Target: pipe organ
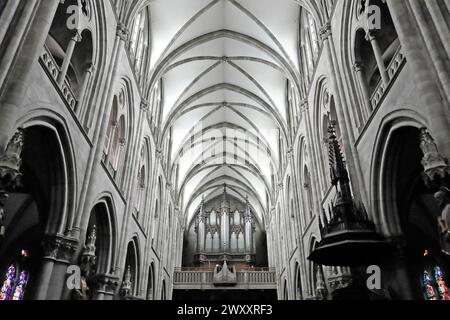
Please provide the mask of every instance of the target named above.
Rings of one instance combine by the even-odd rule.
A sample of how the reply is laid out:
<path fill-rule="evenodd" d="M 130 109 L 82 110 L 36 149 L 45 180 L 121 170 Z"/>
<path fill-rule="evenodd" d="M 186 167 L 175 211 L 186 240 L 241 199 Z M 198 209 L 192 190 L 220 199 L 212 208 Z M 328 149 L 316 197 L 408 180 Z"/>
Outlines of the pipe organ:
<path fill-rule="evenodd" d="M 255 229 L 255 220 L 248 200 L 243 210 L 238 208 L 230 208 L 230 202 L 226 196 L 226 190 L 224 194 L 220 207 L 215 209 L 207 210 L 203 199 L 198 214 L 197 212 L 195 229 L 197 238 L 196 253 L 195 259 L 198 264 L 222 262 L 224 261 L 233 262 L 241 262 L 249 264 L 254 263 L 255 251 L 255 243 L 254 239 Z"/>

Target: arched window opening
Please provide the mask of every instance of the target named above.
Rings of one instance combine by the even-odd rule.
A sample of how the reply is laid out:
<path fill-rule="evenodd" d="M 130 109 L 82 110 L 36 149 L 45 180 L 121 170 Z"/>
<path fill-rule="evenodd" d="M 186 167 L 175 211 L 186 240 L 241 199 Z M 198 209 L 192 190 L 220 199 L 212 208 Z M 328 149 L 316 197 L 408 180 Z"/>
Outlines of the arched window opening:
<path fill-rule="evenodd" d="M 133 299 L 137 296 L 139 283 L 138 281 L 139 277 L 139 273 L 138 266 L 139 268 L 138 258 L 138 254 L 136 245 L 134 241 L 131 241 L 128 245 L 124 271 L 120 293 L 122 298 L 126 300 Z"/>
<path fill-rule="evenodd" d="M 167 281 L 163 280 L 162 285 L 161 296 L 161 300 L 167 300 L 166 286 L 166 282 Z"/>
<path fill-rule="evenodd" d="M 125 160 L 127 141 L 127 126 L 128 120 L 129 104 L 125 87 L 119 93 L 119 94 L 114 97 L 105 142 L 103 157 L 103 161 L 109 172 L 116 180 L 120 179 L 120 173 L 122 173 L 122 165 Z"/>
<path fill-rule="evenodd" d="M 148 7 L 139 12 L 135 19 L 134 19 L 131 31 L 131 36 L 129 46 L 129 50 L 134 66 L 135 71 L 139 79 L 141 77 L 142 71 L 145 66 L 145 60 L 147 59 L 149 46 L 150 46 L 150 39 L 149 20 Z"/>
<path fill-rule="evenodd" d="M 104 158 L 109 154 L 112 144 L 112 138 L 115 133 L 116 127 L 117 129 L 118 119 L 118 101 L 117 96 L 114 96 L 113 101 L 113 105 L 108 124 L 107 134 L 106 136 L 104 148 Z"/>
<path fill-rule="evenodd" d="M 62 93 L 65 101 L 72 110 L 76 112 L 78 116 L 82 116 L 83 110 L 83 102 L 92 72 L 94 48 L 94 43 L 89 24 L 79 25 L 76 29 L 70 30 L 67 27 L 67 11 L 70 6 L 78 6 L 78 1 L 72 0 L 59 5 L 44 46 L 44 53 L 42 57 L 44 66 Z M 91 17 L 91 10 L 89 1 L 82 1 L 82 5 L 79 14 L 84 16 L 84 20 L 88 22 Z"/>
<path fill-rule="evenodd" d="M 288 285 L 287 280 L 284 280 L 283 285 L 283 300 L 289 300 Z"/>
<path fill-rule="evenodd" d="M 118 124 L 113 137 L 112 144 L 110 163 L 114 172 L 117 172 L 119 164 L 125 145 L 126 140 L 125 139 L 125 117 L 122 115 L 119 119 Z"/>
<path fill-rule="evenodd" d="M 152 262 L 151 265 L 149 267 L 148 282 L 147 287 L 147 300 L 153 300 L 154 298 L 154 280 L 155 282 L 154 274 L 155 268 L 154 270 L 154 265 Z"/>
<path fill-rule="evenodd" d="M 305 165 L 303 171 L 303 183 L 304 195 L 305 211 L 307 215 L 309 221 L 312 219 L 313 215 L 313 196 L 311 183 L 311 179 L 310 172 L 307 166 L 308 165 Z"/>
<path fill-rule="evenodd" d="M 306 10 L 302 8 L 301 10 L 300 27 L 301 34 L 300 41 L 301 53 L 303 69 L 307 82 L 311 80 L 315 67 L 318 56 L 320 50 L 321 42 L 319 37 L 317 25 L 315 20 L 312 14 Z"/>
<path fill-rule="evenodd" d="M 145 212 L 146 197 L 146 193 L 148 184 L 147 177 L 149 168 L 148 157 L 147 149 L 145 145 L 141 148 L 139 163 L 139 169 L 137 174 L 136 189 L 135 193 L 134 206 L 136 217 L 140 222 L 144 216 L 141 214 Z"/>
<path fill-rule="evenodd" d="M 295 274 L 295 296 L 296 300 L 302 300 L 302 289 L 301 276 L 301 272 L 299 263 L 297 261 L 296 265 Z"/>
<path fill-rule="evenodd" d="M 395 76 L 399 68 L 400 60 L 398 57 L 402 56 L 399 39 L 387 4 L 383 0 L 359 1 L 357 12 L 364 25 L 357 32 L 355 38 L 355 64 L 354 69 L 357 75 L 365 105 L 368 107 L 370 114 L 380 101 L 380 95 L 384 94 L 385 91 Z M 378 16 L 378 12 L 372 12 L 371 8 L 379 8 L 379 19 L 375 19 L 377 25 L 372 25 L 374 20 L 374 15 Z M 398 63 L 394 63 L 396 59 Z"/>

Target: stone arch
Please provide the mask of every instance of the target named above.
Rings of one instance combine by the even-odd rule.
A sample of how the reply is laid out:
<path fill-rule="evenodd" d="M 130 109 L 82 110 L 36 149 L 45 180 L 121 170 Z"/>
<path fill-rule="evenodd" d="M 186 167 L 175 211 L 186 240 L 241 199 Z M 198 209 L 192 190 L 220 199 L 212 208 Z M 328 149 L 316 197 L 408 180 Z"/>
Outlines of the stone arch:
<path fill-rule="evenodd" d="M 45 275 L 40 273 L 44 257 L 49 255 L 48 249 L 54 245 L 57 237 L 66 233 L 74 210 L 76 194 L 76 180 L 74 176 L 74 162 L 70 148 L 70 140 L 66 134 L 63 126 L 55 120 L 43 116 L 39 118 L 33 118 L 29 115 L 29 119 L 22 119 L 22 128 L 17 131 L 9 147 L 20 148 L 22 161 L 19 165 L 22 175 L 21 182 L 16 190 L 10 193 L 5 208 L 5 225 L 8 231 L 0 249 L 0 255 L 2 259 L 0 270 L 4 270 L 8 264 L 16 260 L 21 251 L 26 262 L 28 273 L 32 275 L 28 284 L 25 300 L 31 297 L 46 297 L 50 283 L 43 283 L 42 279 Z M 69 252 L 57 251 L 56 256 L 62 261 L 69 262 Z M 59 286 L 57 279 L 52 279 L 52 285 Z M 41 247 L 42 243 L 49 244 Z"/>
<path fill-rule="evenodd" d="M 410 112 L 403 112 L 403 116 L 391 115 L 381 128 L 378 143 L 376 148 L 374 164 L 372 175 L 372 193 L 376 197 L 373 204 L 377 225 L 387 237 L 391 239 L 396 247 L 395 257 L 390 263 L 400 266 L 383 275 L 389 284 L 388 288 L 391 295 L 406 299 L 423 299 L 423 291 L 422 274 L 428 262 L 425 260 L 433 260 L 447 276 L 450 270 L 448 262 L 442 253 L 436 223 L 436 216 L 440 211 L 433 197 L 433 192 L 426 187 L 422 175 L 424 169 L 422 163 L 423 153 L 420 147 L 421 128 L 425 125 L 419 118 Z"/>

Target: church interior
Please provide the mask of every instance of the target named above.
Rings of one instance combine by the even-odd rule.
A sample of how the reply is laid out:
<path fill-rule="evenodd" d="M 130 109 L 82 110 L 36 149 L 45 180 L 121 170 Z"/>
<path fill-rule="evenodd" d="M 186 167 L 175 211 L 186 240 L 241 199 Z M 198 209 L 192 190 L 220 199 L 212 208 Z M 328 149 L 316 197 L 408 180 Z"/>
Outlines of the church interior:
<path fill-rule="evenodd" d="M 450 300 L 450 0 L 1 0 L 0 5 L 0 300 L 255 300 Z"/>

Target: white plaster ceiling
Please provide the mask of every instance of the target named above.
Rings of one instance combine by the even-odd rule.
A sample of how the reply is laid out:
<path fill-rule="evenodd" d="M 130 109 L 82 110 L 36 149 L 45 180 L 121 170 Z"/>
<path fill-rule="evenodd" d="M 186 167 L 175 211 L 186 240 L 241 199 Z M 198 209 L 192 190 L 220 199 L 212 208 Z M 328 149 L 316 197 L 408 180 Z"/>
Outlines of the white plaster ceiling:
<path fill-rule="evenodd" d="M 289 145 L 286 112 L 287 105 L 286 88 L 288 80 L 299 88 L 298 35 L 300 6 L 294 0 L 155 0 L 150 3 L 152 37 L 151 60 L 151 83 L 155 85 L 160 78 L 163 84 L 162 117 L 163 124 L 160 141 L 164 141 L 171 129 L 173 133 L 171 152 L 172 163 L 167 176 L 174 178 L 176 174 L 176 166 L 180 165 L 176 193 L 180 208 L 188 224 L 204 195 L 207 201 L 221 194 L 226 183 L 228 193 L 244 201 L 247 195 L 262 223 L 267 215 L 274 196 L 271 174 L 275 176 L 276 185 L 280 169 L 279 138 Z M 191 148 L 193 132 L 194 142 Z"/>

